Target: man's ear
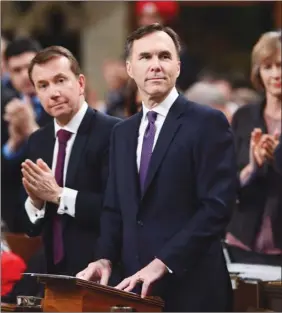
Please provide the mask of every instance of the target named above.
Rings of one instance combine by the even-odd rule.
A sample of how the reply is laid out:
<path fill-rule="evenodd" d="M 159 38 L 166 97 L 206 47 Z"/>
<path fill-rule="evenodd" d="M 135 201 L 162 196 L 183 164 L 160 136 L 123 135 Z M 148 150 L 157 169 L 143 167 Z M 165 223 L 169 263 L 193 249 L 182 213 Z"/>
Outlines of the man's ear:
<path fill-rule="evenodd" d="M 126 62 L 126 67 L 127 73 L 131 79 L 132 78 L 133 78 L 132 72 L 132 68 L 131 63 L 128 59 Z"/>
<path fill-rule="evenodd" d="M 78 80 L 80 88 L 80 93 L 81 95 L 84 94 L 85 90 L 86 83 L 86 79 L 84 75 L 82 74 L 80 74 L 78 78 Z"/>
<path fill-rule="evenodd" d="M 178 72 L 177 77 L 179 77 L 181 69 L 181 62 L 179 59 L 178 64 Z"/>

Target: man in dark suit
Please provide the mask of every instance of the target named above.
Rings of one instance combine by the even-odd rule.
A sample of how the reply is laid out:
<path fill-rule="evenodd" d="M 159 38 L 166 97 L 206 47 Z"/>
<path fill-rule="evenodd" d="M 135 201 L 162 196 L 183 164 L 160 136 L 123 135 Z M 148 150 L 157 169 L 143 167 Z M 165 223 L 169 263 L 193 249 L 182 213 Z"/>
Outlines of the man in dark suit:
<path fill-rule="evenodd" d="M 116 288 L 128 291 L 141 289 L 141 296 L 152 295 L 161 296 L 165 302 L 165 311 L 231 311 L 231 285 L 221 246 L 221 237 L 230 218 L 231 207 L 236 197 L 236 166 L 232 134 L 228 122 L 221 112 L 189 102 L 175 90 L 175 83 L 180 71 L 179 53 L 180 46 L 177 34 L 170 29 L 156 23 L 139 29 L 129 36 L 126 44 L 128 73 L 136 82 L 143 101 L 143 110 L 117 126 L 113 132 L 110 151 L 110 172 L 105 200 L 105 206 L 101 219 L 101 234 L 96 255 L 97 261 L 89 264 L 86 269 L 77 274 L 78 278 L 100 280 L 100 284 L 106 284 L 111 273 L 111 267 L 121 257 L 125 279 Z"/>
<path fill-rule="evenodd" d="M 35 93 L 34 87 L 30 81 L 28 75 L 28 67 L 32 59 L 41 48 L 40 44 L 36 41 L 30 38 L 17 38 L 9 43 L 3 54 L 4 59 L 7 71 L 5 77 L 1 77 L 1 114 L 1 138 L 2 142 L 1 147 L 1 160 L 2 164 L 1 171 L 2 195 L 1 201 L 2 209 L 2 216 L 11 232 L 23 232 L 23 228 L 21 214 L 25 196 L 21 181 L 21 163 L 25 160 L 27 138 L 36 130 L 51 121 L 51 118 L 43 109 L 40 102 Z"/>
<path fill-rule="evenodd" d="M 46 112 L 54 117 L 54 121 L 32 134 L 28 142 L 28 157 L 22 165 L 23 184 L 28 195 L 25 205 L 26 212 L 29 219 L 27 233 L 32 236 L 38 235 L 42 232 L 47 262 L 47 271 L 51 273 L 73 275 L 86 266 L 93 258 L 95 243 L 99 233 L 99 224 L 103 195 L 108 173 L 108 153 L 110 136 L 113 126 L 120 120 L 102 114 L 88 107 L 84 99 L 85 77 L 81 73 L 78 63 L 70 51 L 62 47 L 53 46 L 40 51 L 32 61 L 29 70 L 29 76 L 35 87 L 38 96 Z"/>

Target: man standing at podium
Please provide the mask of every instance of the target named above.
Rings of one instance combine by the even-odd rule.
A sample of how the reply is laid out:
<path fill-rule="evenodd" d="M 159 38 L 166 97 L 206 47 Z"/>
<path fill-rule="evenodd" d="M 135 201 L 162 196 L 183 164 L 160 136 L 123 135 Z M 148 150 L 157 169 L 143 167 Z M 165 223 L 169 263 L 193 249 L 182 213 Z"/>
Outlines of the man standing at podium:
<path fill-rule="evenodd" d="M 111 140 L 110 153 L 110 171 L 101 223 L 101 235 L 97 249 L 96 260 L 76 276 L 88 280 L 100 280 L 100 284 L 107 284 L 113 265 L 121 258 L 125 278 L 116 288 L 127 291 L 140 291 L 142 297 L 149 295 L 161 296 L 165 302 L 165 311 L 231 311 L 231 285 L 221 246 L 221 237 L 230 218 L 232 204 L 235 200 L 237 187 L 235 155 L 232 134 L 228 123 L 222 112 L 187 101 L 175 88 L 175 83 L 180 71 L 179 53 L 180 45 L 177 34 L 169 28 L 156 24 L 139 28 L 129 36 L 126 43 L 127 71 L 130 77 L 135 80 L 143 101 L 143 110 L 115 127 Z"/>
<path fill-rule="evenodd" d="M 94 246 L 99 233 L 99 223 L 103 196 L 108 174 L 108 156 L 110 137 L 113 126 L 120 120 L 102 114 L 90 108 L 85 101 L 84 93 L 85 89 L 85 78 L 81 71 L 78 63 L 70 51 L 62 47 L 54 46 L 45 49 L 38 53 L 32 61 L 29 70 L 29 76 L 35 87 L 38 96 L 46 112 L 54 117 L 54 121 L 32 134 L 29 139 L 28 146 L 28 157 L 22 165 L 23 184 L 28 195 L 25 205 L 26 212 L 29 218 L 29 228 L 27 233 L 33 237 L 42 233 L 46 256 L 48 273 L 74 275 L 85 267 L 94 257 Z"/>

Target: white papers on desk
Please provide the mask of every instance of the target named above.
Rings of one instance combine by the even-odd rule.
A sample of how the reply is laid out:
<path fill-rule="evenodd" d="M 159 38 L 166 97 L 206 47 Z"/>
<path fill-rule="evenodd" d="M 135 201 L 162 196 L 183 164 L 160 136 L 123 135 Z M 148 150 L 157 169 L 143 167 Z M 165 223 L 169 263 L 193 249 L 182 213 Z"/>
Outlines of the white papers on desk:
<path fill-rule="evenodd" d="M 282 273 L 282 268 L 278 266 L 258 265 L 248 264 L 234 263 L 231 263 L 227 264 L 228 268 L 230 274 L 237 274 L 237 276 L 243 279 L 252 279 L 250 280 L 256 279 L 264 281 L 281 281 Z"/>

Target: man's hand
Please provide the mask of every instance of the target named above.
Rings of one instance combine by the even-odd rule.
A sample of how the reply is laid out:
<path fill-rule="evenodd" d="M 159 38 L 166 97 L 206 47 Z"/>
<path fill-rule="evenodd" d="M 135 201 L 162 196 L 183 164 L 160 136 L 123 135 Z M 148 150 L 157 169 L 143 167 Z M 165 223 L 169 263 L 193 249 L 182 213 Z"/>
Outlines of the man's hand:
<path fill-rule="evenodd" d="M 261 154 L 265 156 L 265 158 L 271 161 L 272 161 L 274 156 L 274 152 L 279 142 L 279 133 L 277 132 L 276 131 L 274 135 L 264 134 L 259 144 L 259 146 L 261 150 Z"/>
<path fill-rule="evenodd" d="M 8 126 L 8 130 L 9 138 L 7 142 L 8 147 L 11 152 L 16 152 L 26 139 L 24 135 L 23 137 L 23 134 L 19 132 L 15 126 L 16 125 L 10 124 Z"/>
<path fill-rule="evenodd" d="M 44 201 L 37 197 L 32 191 L 29 187 L 28 181 L 23 177 L 22 179 L 23 185 L 28 195 L 31 200 L 32 204 L 38 209 L 40 210 L 42 209 L 44 205 Z"/>
<path fill-rule="evenodd" d="M 250 144 L 250 152 L 249 150 L 250 157 L 250 161 L 249 163 L 253 171 L 257 164 L 257 166 L 261 167 L 265 161 L 265 157 L 262 155 L 260 150 L 259 143 L 263 135 L 262 132 L 262 130 L 258 128 L 256 128 L 252 131 L 251 135 Z"/>
<path fill-rule="evenodd" d="M 57 203 L 58 196 L 62 193 L 62 189 L 57 183 L 50 168 L 48 166 L 44 161 L 40 159 L 35 163 L 28 159 L 22 163 L 22 172 L 24 180 L 24 184 L 25 188 L 29 190 L 35 197 L 40 199 L 44 201 L 48 201 L 50 202 Z"/>
<path fill-rule="evenodd" d="M 34 110 L 31 103 L 29 98 L 26 103 L 19 99 L 13 99 L 5 106 L 4 120 L 15 127 L 18 133 L 20 133 L 25 139 L 29 136 L 36 130 L 39 128 L 38 124 L 36 122 L 36 118 Z"/>
<path fill-rule="evenodd" d="M 145 267 L 139 271 L 135 274 L 125 279 L 119 284 L 118 284 L 115 288 L 129 292 L 130 291 L 135 287 L 137 283 L 142 283 L 142 287 L 141 296 L 143 298 L 147 296 L 150 288 L 153 283 L 163 277 L 168 271 L 168 270 L 166 266 L 161 260 L 157 259 L 155 259 Z"/>
<path fill-rule="evenodd" d="M 87 268 L 77 274 L 76 277 L 81 279 L 88 280 L 92 280 L 96 282 L 98 282 L 102 285 L 107 285 L 111 274 L 112 269 L 111 268 L 111 262 L 108 260 L 104 259 L 100 259 L 100 260 L 90 263 Z"/>

